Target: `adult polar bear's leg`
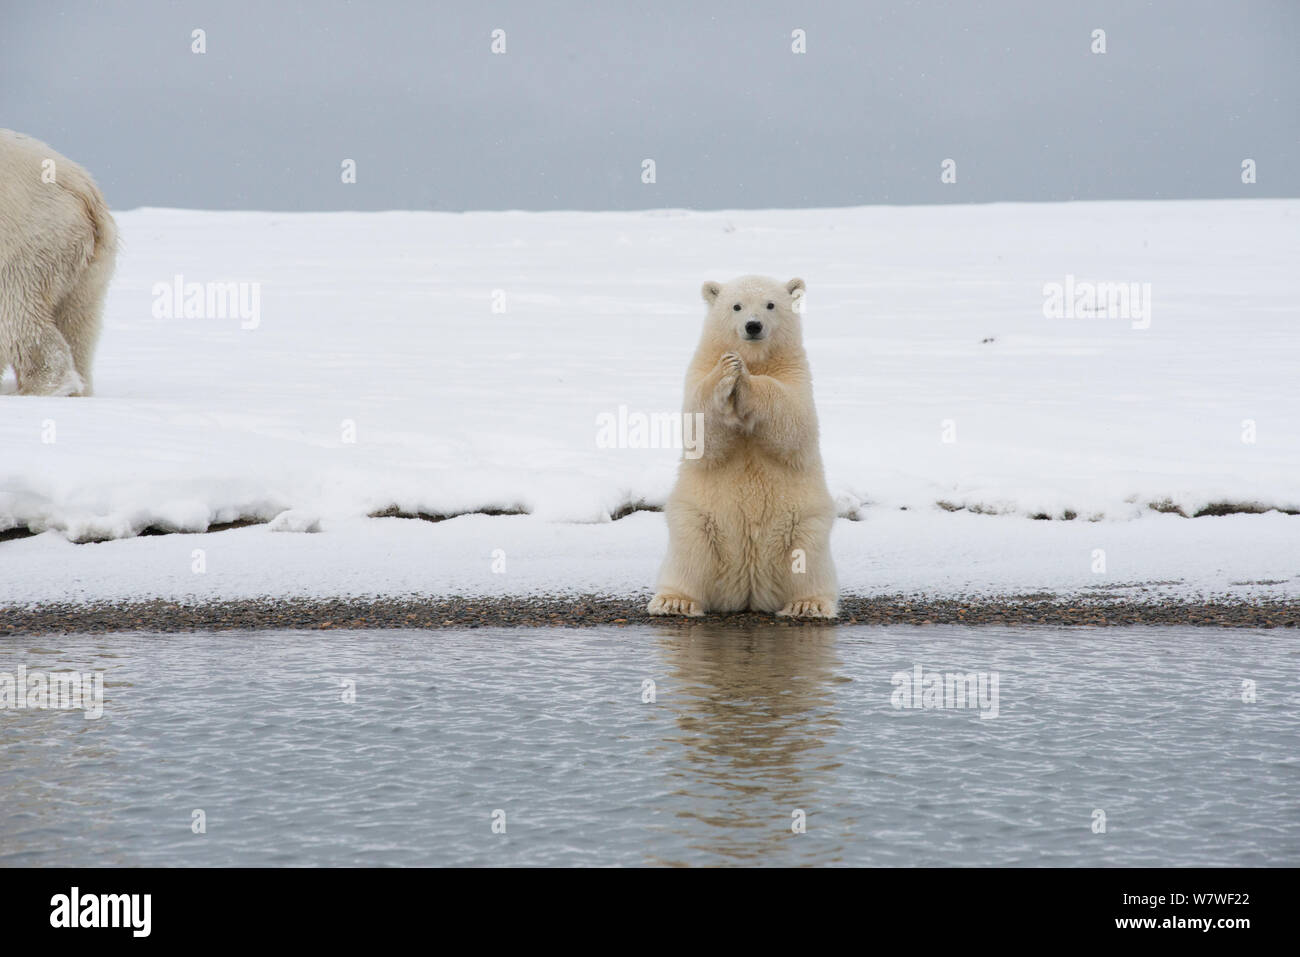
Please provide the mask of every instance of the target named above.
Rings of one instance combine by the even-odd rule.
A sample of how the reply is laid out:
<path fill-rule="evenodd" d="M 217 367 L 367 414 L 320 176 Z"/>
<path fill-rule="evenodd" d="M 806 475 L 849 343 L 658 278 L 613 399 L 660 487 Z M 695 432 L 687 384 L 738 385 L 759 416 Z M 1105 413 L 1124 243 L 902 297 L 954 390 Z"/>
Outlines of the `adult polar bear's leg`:
<path fill-rule="evenodd" d="M 107 290 L 114 271 L 118 241 L 116 225 L 98 188 L 85 170 L 75 164 L 67 163 L 64 168 L 61 184 L 80 205 L 82 214 L 91 231 L 91 256 L 78 271 L 66 295 L 54 308 L 54 322 L 70 348 L 76 371 L 84 384 L 79 395 L 90 396 L 93 387 L 92 374 L 93 357 L 102 325 L 102 313 Z"/>
<path fill-rule="evenodd" d="M 76 371 L 84 386 L 76 393 L 87 397 L 93 393 L 93 359 L 101 328 L 104 302 L 113 270 L 113 255 L 93 258 L 74 287 L 55 309 L 53 321 L 68 345 Z"/>
<path fill-rule="evenodd" d="M 51 313 L 35 303 L 7 303 L 0 310 L 0 353 L 15 369 L 19 395 L 73 395 L 82 391 L 83 383 L 75 368 L 74 358 L 68 344 L 56 327 Z"/>

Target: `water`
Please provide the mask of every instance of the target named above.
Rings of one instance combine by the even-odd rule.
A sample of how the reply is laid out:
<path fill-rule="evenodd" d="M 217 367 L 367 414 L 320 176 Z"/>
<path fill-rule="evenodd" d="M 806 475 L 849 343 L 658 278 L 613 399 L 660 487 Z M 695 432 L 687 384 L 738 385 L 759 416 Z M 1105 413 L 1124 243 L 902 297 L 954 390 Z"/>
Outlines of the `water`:
<path fill-rule="evenodd" d="M 1164 629 L 814 628 L 711 632 L 702 625 L 618 629 L 334 632 L 0 638 L 0 670 L 104 670 L 104 713 L 97 721 L 76 712 L 0 710 L 0 865 L 803 865 L 1300 865 L 1300 719 L 1297 715 L 1297 637 L 1294 633 Z M 982 718 L 980 709 L 895 709 L 892 675 L 925 670 L 998 674 L 997 717 Z M 206 833 L 193 833 L 194 811 L 205 814 Z M 1255 682 L 1255 702 L 1242 701 L 1245 680 Z M 491 830 L 498 809 L 505 814 L 505 834 Z M 1105 814 L 1105 833 L 1093 833 L 1095 811 Z M 355 703 L 345 702 L 345 680 L 355 681 Z M 801 810 L 807 831 L 792 828 Z"/>

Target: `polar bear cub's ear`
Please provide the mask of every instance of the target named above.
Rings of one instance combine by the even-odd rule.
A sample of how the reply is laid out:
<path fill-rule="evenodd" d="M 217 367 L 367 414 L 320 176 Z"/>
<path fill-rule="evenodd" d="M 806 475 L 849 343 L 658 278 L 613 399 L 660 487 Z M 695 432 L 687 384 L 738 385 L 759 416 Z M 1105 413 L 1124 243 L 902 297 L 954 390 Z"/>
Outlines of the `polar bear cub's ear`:
<path fill-rule="evenodd" d="M 789 293 L 794 296 L 805 291 L 805 282 L 800 278 L 793 278 L 786 284 L 786 288 Z"/>
<path fill-rule="evenodd" d="M 718 282 L 712 281 L 706 281 L 701 288 L 702 297 L 706 303 L 713 304 L 719 295 L 721 290 L 721 286 Z"/>

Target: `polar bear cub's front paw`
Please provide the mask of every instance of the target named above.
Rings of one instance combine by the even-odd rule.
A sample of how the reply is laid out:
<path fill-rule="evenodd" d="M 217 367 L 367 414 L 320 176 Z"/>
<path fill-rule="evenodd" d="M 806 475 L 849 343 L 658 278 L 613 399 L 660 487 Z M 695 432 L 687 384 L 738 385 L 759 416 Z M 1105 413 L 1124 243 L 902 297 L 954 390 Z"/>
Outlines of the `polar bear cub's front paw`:
<path fill-rule="evenodd" d="M 715 397 L 720 406 L 729 404 L 738 384 L 747 372 L 745 365 L 740 356 L 734 353 L 726 353 L 721 356 L 718 365 L 720 372 Z"/>
<path fill-rule="evenodd" d="M 702 617 L 704 613 L 701 605 L 688 597 L 666 593 L 656 594 L 649 603 L 646 610 L 650 615 L 679 615 L 693 617 Z"/>
<path fill-rule="evenodd" d="M 722 370 L 715 396 L 716 405 L 724 420 L 730 427 L 737 428 L 744 426 L 744 418 L 739 407 L 738 389 L 748 377 L 749 372 L 742 358 L 737 353 L 725 353 L 720 358 L 719 365 Z"/>
<path fill-rule="evenodd" d="M 721 356 L 720 363 L 724 370 L 724 377 L 729 377 L 737 381 L 745 376 L 749 372 L 742 357 L 738 354 L 733 352 L 728 352 Z"/>
<path fill-rule="evenodd" d="M 778 616 L 805 618 L 837 618 L 837 601 L 833 598 L 810 598 L 793 601 L 777 612 Z"/>

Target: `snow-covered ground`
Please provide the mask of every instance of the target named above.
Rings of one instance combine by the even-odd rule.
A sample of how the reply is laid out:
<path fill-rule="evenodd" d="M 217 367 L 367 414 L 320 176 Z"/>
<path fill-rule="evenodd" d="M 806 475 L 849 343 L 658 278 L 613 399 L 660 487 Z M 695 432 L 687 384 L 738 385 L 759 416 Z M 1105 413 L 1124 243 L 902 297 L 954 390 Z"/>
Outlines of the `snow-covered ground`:
<path fill-rule="evenodd" d="M 1133 594 L 1145 582 L 1150 593 L 1300 597 L 1300 516 L 1276 512 L 1193 518 L 1152 510 L 1152 503 L 1191 515 L 1216 502 L 1300 509 L 1300 200 L 1038 204 L 744 212 L 282 214 L 139 210 L 117 214 L 123 240 L 90 400 L 16 397 L 12 372 L 0 384 L 0 539 L 0 602 L 156 596 L 611 593 L 648 590 L 667 539 L 661 515 L 640 511 L 611 522 L 628 505 L 661 503 L 673 482 L 677 450 L 599 446 L 599 415 L 674 413 L 703 315 L 700 282 L 753 272 L 808 281 L 805 333 L 815 377 L 828 479 L 844 513 L 832 540 L 844 592 Z M 1149 316 L 1046 318 L 1044 285 L 1093 281 L 1150 284 Z M 187 283 L 245 283 L 246 318 L 158 316 L 177 275 Z M 436 515 L 503 509 L 528 515 L 468 515 L 440 522 L 366 516 L 388 508 Z M 201 534 L 212 524 L 279 517 L 276 522 Z"/>

